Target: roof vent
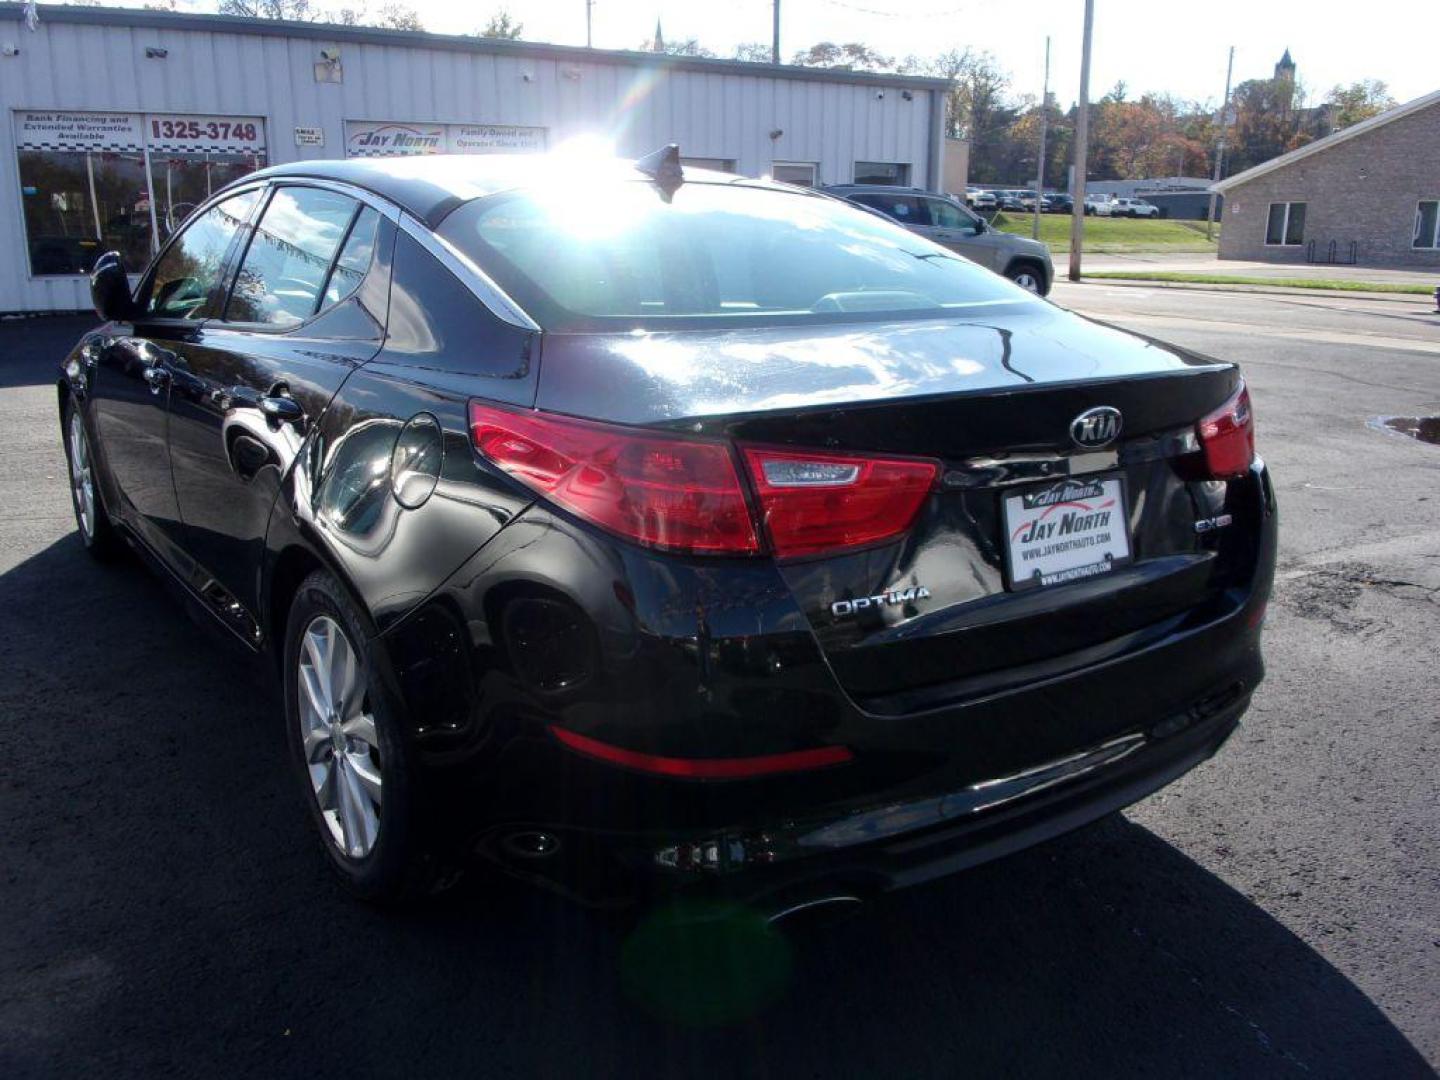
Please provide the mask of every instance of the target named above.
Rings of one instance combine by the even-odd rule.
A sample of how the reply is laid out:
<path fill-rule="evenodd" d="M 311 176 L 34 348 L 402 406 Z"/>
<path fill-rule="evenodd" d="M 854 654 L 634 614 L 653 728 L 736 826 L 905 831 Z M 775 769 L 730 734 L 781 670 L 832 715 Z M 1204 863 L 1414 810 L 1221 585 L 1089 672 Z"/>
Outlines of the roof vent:
<path fill-rule="evenodd" d="M 649 176 L 667 202 L 684 182 L 683 170 L 680 161 L 678 144 L 671 143 L 637 160 L 634 165 L 637 171 Z"/>

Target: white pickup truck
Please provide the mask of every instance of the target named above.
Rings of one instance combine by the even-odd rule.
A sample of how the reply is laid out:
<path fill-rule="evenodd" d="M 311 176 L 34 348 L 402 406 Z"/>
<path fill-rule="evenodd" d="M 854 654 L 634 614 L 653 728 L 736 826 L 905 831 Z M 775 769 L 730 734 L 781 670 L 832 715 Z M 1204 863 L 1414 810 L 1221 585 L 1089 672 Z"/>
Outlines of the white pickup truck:
<path fill-rule="evenodd" d="M 1142 199 L 1130 198 L 1114 198 L 1108 204 L 1108 216 L 1154 218 L 1160 215 L 1160 209 Z M 1102 213 L 1106 211 L 1096 211 Z"/>

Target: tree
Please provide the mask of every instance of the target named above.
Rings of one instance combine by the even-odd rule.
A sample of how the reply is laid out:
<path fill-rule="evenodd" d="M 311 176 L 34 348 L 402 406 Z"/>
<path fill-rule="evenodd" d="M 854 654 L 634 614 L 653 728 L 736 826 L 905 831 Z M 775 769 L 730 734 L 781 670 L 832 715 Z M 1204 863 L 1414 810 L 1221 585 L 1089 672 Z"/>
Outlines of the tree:
<path fill-rule="evenodd" d="M 852 42 L 839 45 L 825 40 L 797 53 L 790 59 L 794 65 L 857 71 L 895 71 L 895 64 L 893 58 L 879 54 L 863 43 Z"/>
<path fill-rule="evenodd" d="M 757 42 L 737 44 L 732 54 L 733 59 L 744 62 L 759 63 L 770 63 L 772 59 L 772 46 Z"/>
<path fill-rule="evenodd" d="M 315 21 L 320 14 L 310 0 L 220 0 L 218 7 L 219 14 L 225 15 L 285 21 Z"/>
<path fill-rule="evenodd" d="M 681 41 L 660 41 L 660 49 L 656 50 L 654 40 L 642 42 L 639 47 L 639 51 L 660 53 L 675 56 L 713 58 L 716 54 L 712 51 L 702 46 L 697 39 L 692 37 Z"/>
<path fill-rule="evenodd" d="M 523 31 L 523 24 L 513 18 L 506 9 L 500 9 L 490 17 L 485 26 L 478 32 L 478 36 L 508 40 L 519 40 Z"/>
<path fill-rule="evenodd" d="M 1389 94 L 1387 84 L 1380 80 L 1369 79 L 1354 82 L 1347 87 L 1336 85 L 1330 92 L 1325 104 L 1329 111 L 1330 130 L 1337 131 L 1369 118 L 1395 106 L 1396 102 Z"/>
<path fill-rule="evenodd" d="M 1304 145 L 1323 133 L 1319 129 L 1323 123 L 1322 110 L 1305 109 L 1305 88 L 1290 78 L 1247 80 L 1236 87 L 1232 100 L 1235 119 L 1227 153 L 1227 171 L 1232 175 Z"/>
<path fill-rule="evenodd" d="M 419 32 L 425 29 L 421 20 L 414 8 L 402 3 L 389 3 L 381 8 L 376 25 L 393 29 Z"/>
<path fill-rule="evenodd" d="M 907 70 L 947 79 L 945 132 L 948 137 L 969 139 L 970 145 L 970 171 L 972 178 L 980 182 L 994 182 L 1009 179 L 1008 171 L 1016 167 L 1020 153 L 1005 137 L 1021 111 L 1006 104 L 1010 89 L 1010 79 L 992 53 L 965 48 L 946 52 L 928 61 L 909 58 L 904 65 Z M 1035 158 L 1031 150 L 1031 169 Z"/>

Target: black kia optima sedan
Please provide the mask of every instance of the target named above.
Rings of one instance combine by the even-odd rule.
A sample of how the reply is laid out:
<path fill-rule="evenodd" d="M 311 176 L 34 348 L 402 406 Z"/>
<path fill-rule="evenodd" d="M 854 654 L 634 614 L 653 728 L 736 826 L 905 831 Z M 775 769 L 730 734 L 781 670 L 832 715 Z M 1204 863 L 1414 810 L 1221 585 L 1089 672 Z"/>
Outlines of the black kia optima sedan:
<path fill-rule="evenodd" d="M 64 361 L 57 392 L 79 532 L 96 558 L 132 547 L 160 569 L 202 619 L 277 666 L 296 780 L 334 869 L 359 896 L 385 902 L 428 892 L 475 859 L 600 903 L 718 892 L 766 910 L 882 891 L 976 864 L 1079 826 L 1156 790 L 1214 753 L 1235 727 L 1262 675 L 1260 631 L 1275 560 L 1276 500 L 1254 445 L 1251 403 L 1237 367 L 1069 314 L 901 227 L 823 193 L 681 167 L 672 148 L 636 162 L 490 157 L 296 163 L 253 173 L 202 204 L 132 289 L 116 258 L 101 259 L 92 281 L 103 324 Z"/>

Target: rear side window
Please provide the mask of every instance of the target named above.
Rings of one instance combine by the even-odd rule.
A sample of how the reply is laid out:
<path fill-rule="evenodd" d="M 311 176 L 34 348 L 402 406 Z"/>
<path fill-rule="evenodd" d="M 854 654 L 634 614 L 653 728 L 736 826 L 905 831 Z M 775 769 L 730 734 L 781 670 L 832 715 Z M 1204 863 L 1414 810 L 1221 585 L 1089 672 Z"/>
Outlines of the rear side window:
<path fill-rule="evenodd" d="M 856 202 L 879 210 L 895 220 L 907 225 L 929 225 L 930 221 L 921 200 L 909 195 L 863 194 L 853 197 Z"/>
<path fill-rule="evenodd" d="M 145 312 L 156 318 L 203 319 L 214 314 L 209 300 L 219 281 L 225 256 L 236 234 L 248 219 L 259 196 L 259 188 L 222 201 L 187 227 L 168 248 L 157 265 Z"/>
<path fill-rule="evenodd" d="M 233 286 L 225 314 L 225 320 L 283 327 L 293 326 L 311 317 L 317 310 L 334 259 L 358 205 L 346 196 L 318 188 L 283 187 L 276 189 L 257 226 Z"/>
<path fill-rule="evenodd" d="M 373 208 L 364 207 L 356 218 L 344 243 L 328 280 L 320 307 L 323 310 L 334 305 L 355 291 L 368 269 L 373 258 L 380 216 Z"/>

